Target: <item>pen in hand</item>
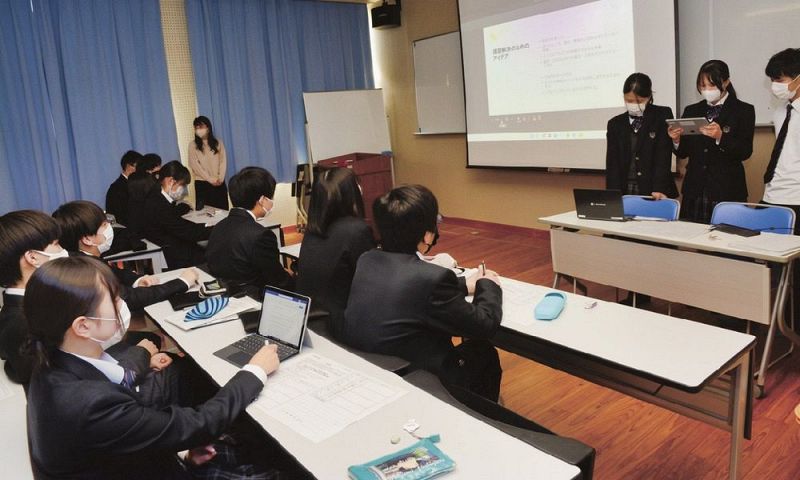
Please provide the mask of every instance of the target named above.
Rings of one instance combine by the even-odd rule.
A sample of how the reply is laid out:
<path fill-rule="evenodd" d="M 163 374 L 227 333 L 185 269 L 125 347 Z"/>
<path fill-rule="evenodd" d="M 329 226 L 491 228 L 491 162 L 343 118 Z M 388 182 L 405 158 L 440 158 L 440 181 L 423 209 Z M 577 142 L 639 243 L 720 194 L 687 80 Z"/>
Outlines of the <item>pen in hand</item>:
<path fill-rule="evenodd" d="M 480 264 L 480 270 L 481 276 L 485 276 L 486 274 L 486 270 L 485 261 L 482 261 Z"/>

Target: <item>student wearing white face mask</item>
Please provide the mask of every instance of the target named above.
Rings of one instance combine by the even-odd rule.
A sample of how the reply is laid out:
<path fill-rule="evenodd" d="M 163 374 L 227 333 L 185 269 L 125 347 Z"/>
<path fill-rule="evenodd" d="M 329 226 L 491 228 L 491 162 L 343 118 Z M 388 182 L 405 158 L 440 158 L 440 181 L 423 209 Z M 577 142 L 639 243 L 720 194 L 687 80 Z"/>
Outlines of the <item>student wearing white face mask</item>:
<path fill-rule="evenodd" d="M 201 209 L 203 205 L 207 205 L 226 210 L 228 209 L 228 193 L 225 183 L 227 163 L 224 143 L 214 135 L 212 124 L 206 116 L 198 116 L 193 122 L 195 137 L 188 147 L 189 165 L 194 176 L 196 201 L 197 208 Z"/>
<path fill-rule="evenodd" d="M 278 240 L 272 230 L 266 228 L 257 221 L 271 214 L 274 204 L 272 199 L 275 191 L 276 181 L 268 171 L 259 167 L 246 167 L 231 178 L 230 187 L 230 194 L 233 206 L 228 217 L 217 224 L 210 237 L 206 252 L 206 259 L 211 275 L 235 284 L 246 285 L 248 291 L 259 297 L 262 286 L 267 284 L 281 288 L 293 290 L 295 280 L 283 267 L 280 261 L 278 246 Z"/>
<path fill-rule="evenodd" d="M 0 357 L 5 361 L 4 368 L 7 376 L 14 382 L 27 384 L 30 377 L 34 359 L 26 350 L 28 330 L 23 311 L 23 298 L 28 281 L 37 268 L 51 260 L 68 256 L 68 252 L 59 245 L 59 227 L 53 219 L 44 213 L 31 210 L 22 210 L 9 213 L 0 217 L 0 286 L 4 287 L 3 298 L 3 307 L 0 311 Z"/>
<path fill-rule="evenodd" d="M 159 172 L 159 178 L 160 188 L 155 188 L 150 191 L 145 200 L 144 231 L 146 238 L 162 247 L 169 268 L 174 269 L 198 265 L 204 262 L 204 250 L 198 246 L 197 242 L 208 239 L 211 230 L 204 225 L 192 222 L 181 217 L 182 211 L 177 205 L 188 193 L 187 185 L 191 178 L 188 169 L 177 161 L 172 161 L 163 166 Z"/>
<path fill-rule="evenodd" d="M 194 408 L 182 408 L 176 405 L 153 406 L 141 392 L 142 383 L 156 375 L 141 366 L 150 353 L 144 348 L 131 347 L 128 357 L 119 357 L 104 350 L 102 344 L 118 335 L 122 326 L 123 306 L 118 295 L 118 283 L 108 267 L 84 257 L 71 257 L 48 264 L 31 277 L 23 305 L 37 362 L 28 391 L 28 437 L 32 467 L 36 478 L 68 478 L 191 479 L 194 466 L 205 464 L 203 471 L 210 478 L 237 478 L 235 460 L 224 452 L 215 459 L 216 450 L 211 445 L 260 393 L 270 375 L 279 365 L 275 345 L 265 346 L 209 401 Z M 175 453 L 190 448 L 182 465 Z"/>
<path fill-rule="evenodd" d="M 73 201 L 60 206 L 53 214 L 60 228 L 60 244 L 70 252 L 80 253 L 98 259 L 111 246 L 114 231 L 99 206 L 89 201 Z M 137 311 L 149 305 L 163 301 L 176 294 L 185 292 L 197 284 L 198 274 L 195 269 L 188 269 L 182 273 L 180 277 L 161 285 L 155 277 L 140 275 L 129 269 L 113 266 L 112 270 L 121 284 L 120 295 L 132 310 Z"/>
<path fill-rule="evenodd" d="M 676 155 L 680 158 L 689 158 L 682 188 L 681 219 L 709 224 L 714 205 L 723 201 L 746 202 L 748 194 L 743 163 L 752 155 L 755 120 L 754 106 L 738 99 L 730 77 L 729 67 L 722 60 L 709 60 L 702 65 L 697 76 L 697 89 L 704 99 L 685 108 L 682 118 L 705 117 L 710 123 L 701 129 L 701 135 L 684 135 L 683 128 L 669 128 L 668 133 L 672 140 Z"/>
<path fill-rule="evenodd" d="M 764 176 L 765 188 L 763 199 L 764 203 L 786 206 L 794 210 L 796 217 L 800 217 L 800 49 L 790 48 L 772 55 L 765 69 L 765 73 L 772 80 L 771 87 L 774 96 L 787 103 L 775 109 L 774 119 L 776 141 Z M 800 234 L 800 221 L 796 221 L 794 235 Z"/>
<path fill-rule="evenodd" d="M 653 104 L 652 80 L 644 73 L 633 73 L 625 81 L 623 87 L 623 96 L 627 111 L 610 119 L 607 128 L 606 175 L 606 188 L 618 190 L 627 195 L 647 195 L 660 199 L 677 197 L 677 191 L 671 171 L 672 146 L 668 136 L 665 120 L 673 118 L 672 110 L 668 107 Z"/>

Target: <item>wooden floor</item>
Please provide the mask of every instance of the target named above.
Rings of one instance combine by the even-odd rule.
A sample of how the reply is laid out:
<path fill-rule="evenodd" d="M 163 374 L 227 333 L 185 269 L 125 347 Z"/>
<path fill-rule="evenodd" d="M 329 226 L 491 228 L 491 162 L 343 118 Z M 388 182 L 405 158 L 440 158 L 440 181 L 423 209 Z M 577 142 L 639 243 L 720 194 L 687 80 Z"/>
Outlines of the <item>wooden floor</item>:
<path fill-rule="evenodd" d="M 507 407 L 547 427 L 561 435 L 575 438 L 595 448 L 598 452 L 595 471 L 597 479 L 727 479 L 730 435 L 724 431 L 568 375 L 507 352 L 500 352 L 504 371 L 501 394 Z M 800 366 L 797 353 L 770 369 L 767 378 L 768 395 L 754 404 L 753 440 L 745 442 L 743 461 L 744 479 L 795 480 L 800 478 L 800 427 L 795 420 L 792 410 L 800 400 Z M 541 285 L 553 284 L 548 232 L 474 223 L 452 219 L 441 226 L 441 237 L 434 252 L 448 252 L 464 266 L 474 266 L 484 259 L 488 267 L 503 276 Z M 673 306 L 673 315 L 710 322 L 720 321 L 714 315 L 700 310 Z M 615 299 L 614 289 L 587 282 L 590 296 L 608 300 Z M 666 303 L 655 299 L 649 309 L 666 314 Z M 785 342 L 778 342 L 778 349 L 785 349 Z"/>

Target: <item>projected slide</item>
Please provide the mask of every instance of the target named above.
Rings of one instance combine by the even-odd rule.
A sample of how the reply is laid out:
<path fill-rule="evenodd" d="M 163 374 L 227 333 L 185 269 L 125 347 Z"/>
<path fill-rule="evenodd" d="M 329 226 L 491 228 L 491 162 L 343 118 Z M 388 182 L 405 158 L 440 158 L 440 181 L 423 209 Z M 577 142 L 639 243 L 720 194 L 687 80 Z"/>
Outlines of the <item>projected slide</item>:
<path fill-rule="evenodd" d="M 489 114 L 493 116 L 616 107 L 620 104 L 620 86 L 629 73 L 634 72 L 633 19 L 631 0 L 599 1 L 484 28 L 484 37 Z"/>
<path fill-rule="evenodd" d="M 466 101 L 468 162 L 472 166 L 543 167 L 589 169 L 603 169 L 605 165 L 605 132 L 608 119 L 625 111 L 622 90 L 624 81 L 632 72 L 645 72 L 653 79 L 656 103 L 676 108 L 675 24 L 673 0 L 493 0 L 459 0 Z"/>

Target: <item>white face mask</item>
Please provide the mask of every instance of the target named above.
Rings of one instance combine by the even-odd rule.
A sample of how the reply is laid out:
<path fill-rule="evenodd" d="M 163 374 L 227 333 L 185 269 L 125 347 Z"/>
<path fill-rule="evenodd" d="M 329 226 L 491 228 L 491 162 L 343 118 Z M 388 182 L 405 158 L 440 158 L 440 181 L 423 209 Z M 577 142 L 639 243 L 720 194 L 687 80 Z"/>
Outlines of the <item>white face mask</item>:
<path fill-rule="evenodd" d="M 49 261 L 60 258 L 66 258 L 70 255 L 66 250 L 62 248 L 61 252 L 52 253 L 44 251 L 36 250 L 32 250 L 35 252 L 47 257 Z M 34 264 L 35 268 L 39 268 L 41 265 Z M 42 262 L 45 263 L 47 262 Z"/>
<path fill-rule="evenodd" d="M 103 232 L 104 240 L 102 244 L 96 245 L 100 253 L 102 254 L 108 251 L 111 247 L 113 242 L 114 236 L 114 231 L 112 226 L 108 225 L 106 229 Z"/>
<path fill-rule="evenodd" d="M 176 202 L 181 200 L 188 195 L 188 187 L 182 186 L 176 190 L 170 189 L 168 195 Z"/>
<path fill-rule="evenodd" d="M 125 301 L 120 300 L 121 304 L 119 311 L 120 319 L 115 319 L 99 317 L 86 317 L 95 320 L 119 322 L 117 321 L 122 320 L 122 327 L 118 327 L 113 335 L 106 340 L 102 340 L 91 337 L 88 338 L 100 344 L 103 349 L 105 350 L 119 343 L 129 328 L 131 319 L 131 313 Z"/>
<path fill-rule="evenodd" d="M 800 78 L 800 75 L 791 81 L 787 83 L 779 82 L 772 82 L 771 87 L 772 93 L 779 99 L 788 101 L 792 99 L 797 92 L 797 89 L 793 90 L 789 90 L 789 84 Z"/>
<path fill-rule="evenodd" d="M 644 111 L 648 103 L 629 103 L 627 102 L 625 103 L 627 111 L 630 116 L 634 116 L 636 117 L 643 116 Z"/>
<path fill-rule="evenodd" d="M 199 128 L 195 130 L 195 132 L 196 136 L 200 138 L 205 138 L 208 133 L 208 129 L 204 128 Z"/>
<path fill-rule="evenodd" d="M 715 103 L 719 101 L 722 96 L 722 92 L 717 87 L 711 87 L 713 88 L 701 90 L 701 95 L 703 96 L 707 103 Z"/>

